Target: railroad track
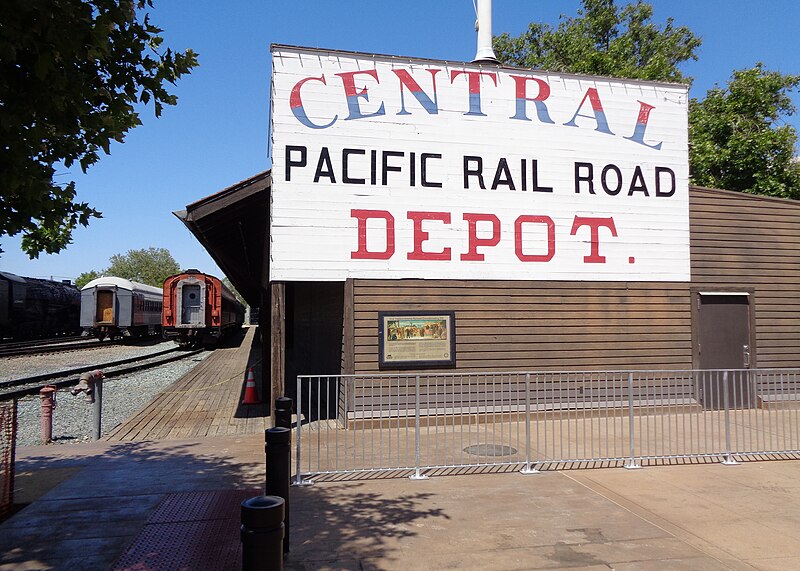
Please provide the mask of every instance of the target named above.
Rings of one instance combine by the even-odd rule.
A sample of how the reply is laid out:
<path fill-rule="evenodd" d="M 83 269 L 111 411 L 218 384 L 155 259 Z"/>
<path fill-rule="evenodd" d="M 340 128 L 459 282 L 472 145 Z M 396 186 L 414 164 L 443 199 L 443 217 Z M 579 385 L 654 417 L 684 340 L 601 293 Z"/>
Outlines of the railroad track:
<path fill-rule="evenodd" d="M 143 356 L 142 356 L 50 373 L 0 382 L 0 402 L 37 394 L 43 386 L 48 385 L 63 388 L 77 384 L 80 374 L 100 369 L 106 379 L 120 376 L 140 370 L 155 367 L 193 356 L 204 351 L 201 349 L 187 352 L 177 347 Z"/>
<path fill-rule="evenodd" d="M 109 341 L 103 342 L 84 337 L 77 337 L 75 338 L 66 338 L 36 341 L 32 342 L 19 342 L 4 344 L 0 345 L 0 357 L 7 357 L 49 353 L 73 350 L 82 350 L 112 345 Z"/>
<path fill-rule="evenodd" d="M 5 341 L 0 341 L 0 347 L 25 346 L 29 346 L 46 344 L 58 342 L 64 342 L 75 341 L 87 338 L 82 335 L 67 335 L 65 336 L 54 337 L 43 339 L 30 339 L 23 341 L 15 341 L 11 340 Z"/>

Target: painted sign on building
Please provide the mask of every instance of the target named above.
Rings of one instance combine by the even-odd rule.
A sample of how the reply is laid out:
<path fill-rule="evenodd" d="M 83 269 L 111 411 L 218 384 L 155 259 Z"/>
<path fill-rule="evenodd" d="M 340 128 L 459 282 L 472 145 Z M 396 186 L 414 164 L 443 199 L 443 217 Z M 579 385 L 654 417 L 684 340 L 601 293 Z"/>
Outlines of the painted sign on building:
<path fill-rule="evenodd" d="M 341 281 L 349 277 L 455 279 L 689 281 L 687 86 L 560 74 L 483 65 L 273 46 L 271 109 L 272 182 L 270 280 L 275 281 Z"/>

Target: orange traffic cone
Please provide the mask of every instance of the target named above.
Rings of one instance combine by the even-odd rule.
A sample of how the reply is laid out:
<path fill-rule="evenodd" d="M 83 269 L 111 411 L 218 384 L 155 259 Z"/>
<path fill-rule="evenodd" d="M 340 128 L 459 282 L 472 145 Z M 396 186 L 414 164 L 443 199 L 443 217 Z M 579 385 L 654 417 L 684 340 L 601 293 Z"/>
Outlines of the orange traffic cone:
<path fill-rule="evenodd" d="M 261 400 L 259 399 L 254 377 L 253 369 L 250 367 L 247 378 L 244 396 L 241 405 L 257 404 L 261 404 Z"/>

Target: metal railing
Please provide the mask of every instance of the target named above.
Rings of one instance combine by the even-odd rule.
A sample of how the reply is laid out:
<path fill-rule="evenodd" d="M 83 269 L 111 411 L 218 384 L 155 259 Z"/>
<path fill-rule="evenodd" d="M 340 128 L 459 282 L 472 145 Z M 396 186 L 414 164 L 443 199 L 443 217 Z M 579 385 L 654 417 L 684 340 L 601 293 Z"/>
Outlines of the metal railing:
<path fill-rule="evenodd" d="M 424 472 L 476 467 L 517 467 L 527 473 L 562 467 L 621 466 L 629 468 L 687 460 L 719 460 L 730 464 L 745 456 L 800 453 L 800 369 L 763 369 L 757 370 L 621 371 L 591 372 L 536 372 L 298 376 L 296 390 L 298 413 L 295 484 L 303 484 L 313 475 L 394 471 L 410 473 L 411 478 L 425 478 Z"/>

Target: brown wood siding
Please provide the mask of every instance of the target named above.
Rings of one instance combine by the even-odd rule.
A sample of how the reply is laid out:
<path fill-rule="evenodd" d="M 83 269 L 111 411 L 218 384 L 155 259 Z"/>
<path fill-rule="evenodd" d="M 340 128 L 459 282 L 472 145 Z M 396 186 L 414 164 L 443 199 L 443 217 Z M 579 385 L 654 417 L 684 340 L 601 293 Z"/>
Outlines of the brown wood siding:
<path fill-rule="evenodd" d="M 753 291 L 756 361 L 759 368 L 800 367 L 800 202 L 777 199 L 710 189 L 692 188 L 690 195 L 690 212 L 692 279 L 694 285 L 703 288 L 739 288 L 743 291 L 750 287 Z"/>
<path fill-rule="evenodd" d="M 476 282 L 408 280 L 356 280 L 354 284 L 355 312 L 355 372 L 377 372 L 378 352 L 377 311 L 410 310 L 453 310 L 456 315 L 456 338 L 457 370 L 521 370 L 655 368 L 688 368 L 691 363 L 691 350 L 689 284 L 671 283 L 652 283 L 500 282 L 496 281 Z"/>
<path fill-rule="evenodd" d="M 457 370 L 469 371 L 647 369 L 687 369 L 693 366 L 691 288 L 753 288 L 758 367 L 800 367 L 800 203 L 695 187 L 690 190 L 692 282 L 563 282 L 400 280 L 353 280 L 354 373 L 378 372 L 378 312 L 403 310 L 452 311 L 456 312 Z"/>

